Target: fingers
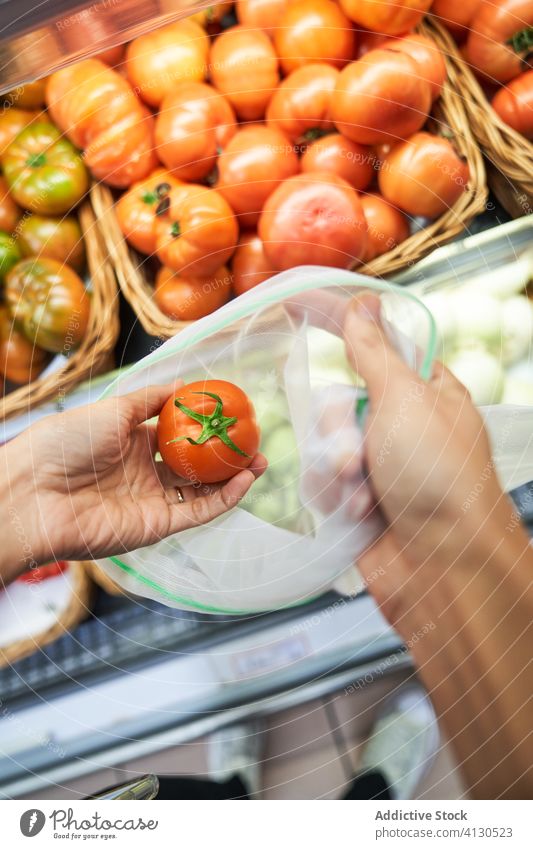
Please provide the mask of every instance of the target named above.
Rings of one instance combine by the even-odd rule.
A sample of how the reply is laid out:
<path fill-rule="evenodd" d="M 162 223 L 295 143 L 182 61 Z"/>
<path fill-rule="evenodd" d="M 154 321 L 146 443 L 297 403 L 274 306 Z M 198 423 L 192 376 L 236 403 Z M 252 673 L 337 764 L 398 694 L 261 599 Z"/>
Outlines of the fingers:
<path fill-rule="evenodd" d="M 362 293 L 351 301 L 344 323 L 344 333 L 347 355 L 358 374 L 365 380 L 371 402 L 378 402 L 390 387 L 392 382 L 396 385 L 398 378 L 407 377 L 411 380 L 418 379 L 393 348 L 382 329 L 380 321 L 380 299 L 371 293 Z"/>
<path fill-rule="evenodd" d="M 132 425 L 134 426 L 143 422 L 157 415 L 168 398 L 183 384 L 183 380 L 178 380 L 164 385 L 152 386 L 120 397 L 120 402 L 125 408 Z"/>

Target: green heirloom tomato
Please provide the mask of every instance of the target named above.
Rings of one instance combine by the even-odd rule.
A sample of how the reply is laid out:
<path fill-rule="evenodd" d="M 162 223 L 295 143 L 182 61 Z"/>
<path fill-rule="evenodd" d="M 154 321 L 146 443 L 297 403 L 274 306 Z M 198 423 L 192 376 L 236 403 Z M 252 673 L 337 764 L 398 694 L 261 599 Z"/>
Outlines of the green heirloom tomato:
<path fill-rule="evenodd" d="M 33 257 L 22 260 L 13 267 L 6 277 L 5 291 L 6 301 L 14 320 L 30 341 L 47 351 L 67 355 L 80 344 L 86 331 L 89 317 L 90 301 L 82 281 L 70 267 L 53 259 Z"/>
<path fill-rule="evenodd" d="M 78 203 L 85 194 L 89 184 L 87 171 L 79 153 L 69 140 L 63 137 L 60 131 L 51 123 L 40 121 L 32 124 L 20 132 L 4 153 L 1 159 L 5 177 L 13 197 L 21 206 L 44 215 L 59 215 L 66 212 Z"/>
<path fill-rule="evenodd" d="M 68 216 L 61 218 L 46 217 L 37 215 L 32 215 L 25 218 L 19 225 L 18 241 L 23 256 L 49 257 L 68 264 L 77 270 L 83 269 L 85 258 L 85 249 L 80 226 L 75 216 Z"/>
<path fill-rule="evenodd" d="M 21 256 L 19 249 L 13 237 L 6 232 L 0 231 L 0 283 L 3 283 L 6 276 L 10 269 L 20 260 Z"/>

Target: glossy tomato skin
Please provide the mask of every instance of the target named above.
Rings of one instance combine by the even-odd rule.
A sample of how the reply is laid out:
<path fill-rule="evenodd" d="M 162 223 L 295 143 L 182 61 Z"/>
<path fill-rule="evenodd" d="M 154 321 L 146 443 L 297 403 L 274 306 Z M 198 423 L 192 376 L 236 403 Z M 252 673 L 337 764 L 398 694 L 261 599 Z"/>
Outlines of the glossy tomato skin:
<path fill-rule="evenodd" d="M 43 258 L 24 258 L 12 268 L 7 276 L 5 286 L 6 301 L 11 314 L 28 340 L 46 351 L 67 354 L 82 342 L 89 321 L 90 301 L 82 281 L 70 267 L 53 259 Z"/>
<path fill-rule="evenodd" d="M 172 188 L 177 187 L 180 183 L 166 169 L 158 168 L 146 178 L 132 185 L 116 202 L 115 209 L 118 223 L 123 234 L 129 243 L 140 252 L 151 256 L 156 251 L 156 229 L 157 211 L 162 209 L 164 205 L 164 200 Z"/>
<path fill-rule="evenodd" d="M 132 41 L 127 47 L 125 67 L 128 79 L 144 101 L 151 107 L 158 107 L 165 96 L 169 94 L 180 81 L 202 81 L 206 75 L 209 44 L 207 36 L 203 28 L 194 21 L 184 19 L 140 36 Z"/>
<path fill-rule="evenodd" d="M 25 384 L 36 379 L 47 363 L 47 354 L 41 349 L 33 345 L 15 326 L 6 306 L 0 306 L 0 373 L 8 380 L 16 384 Z"/>
<path fill-rule="evenodd" d="M 354 189 L 343 179 L 327 172 L 318 172 L 311 174 L 300 174 L 285 181 L 267 200 L 259 222 L 258 233 L 264 245 L 265 254 L 274 267 L 280 271 L 300 265 L 321 265 L 346 268 L 362 259 L 366 246 L 367 228 L 360 200 Z"/>
<path fill-rule="evenodd" d="M 466 43 L 465 54 L 467 61 L 490 81 L 508 82 L 526 69 L 524 63 L 531 52 L 531 37 L 527 45 L 518 50 L 508 43 L 517 33 L 533 26 L 533 0 L 497 0 L 497 2 L 482 2 L 472 20 L 468 37 Z"/>
<path fill-rule="evenodd" d="M 15 138 L 23 129 L 36 120 L 39 112 L 23 110 L 15 107 L 11 107 L 0 114 L 0 158 L 7 148 Z"/>
<path fill-rule="evenodd" d="M 169 204 L 167 214 L 158 216 L 156 224 L 156 252 L 163 264 L 188 277 L 199 277 L 214 274 L 218 268 L 229 260 L 234 251 L 238 237 L 238 227 L 234 213 L 220 193 L 215 190 L 193 184 L 184 184 L 170 191 L 168 196 Z"/>
<path fill-rule="evenodd" d="M 65 216 L 56 218 L 39 216 L 34 214 L 26 217 L 22 220 L 18 229 L 18 243 L 23 256 L 49 257 L 68 264 L 77 271 L 81 271 L 85 264 L 85 246 L 80 226 L 75 216 Z"/>
<path fill-rule="evenodd" d="M 413 58 L 419 65 L 421 77 L 430 85 L 432 102 L 440 95 L 447 76 L 446 66 L 443 54 L 436 44 L 427 37 L 414 33 L 403 37 L 389 40 L 383 45 L 384 49 L 394 50 L 405 53 Z"/>
<path fill-rule="evenodd" d="M 392 204 L 410 215 L 436 218 L 451 208 L 465 190 L 470 176 L 467 162 L 457 151 L 449 139 L 435 136 L 425 132 L 420 132 L 393 147 L 385 158 L 378 176 L 379 187 L 382 195 Z"/>
<path fill-rule="evenodd" d="M 255 231 L 242 233 L 232 260 L 233 290 L 236 296 L 243 294 L 273 276 L 276 272 L 265 255 L 263 243 Z"/>
<path fill-rule="evenodd" d="M 315 133 L 334 129 L 330 114 L 331 101 L 340 72 L 328 64 L 318 63 L 308 65 L 293 72 L 283 80 L 271 99 L 266 113 L 268 125 L 280 130 L 293 140 L 297 140 L 307 135 L 312 137 Z"/>
<path fill-rule="evenodd" d="M 356 143 L 338 133 L 332 133 L 316 140 L 309 145 L 301 158 L 301 169 L 303 173 L 322 171 L 335 174 L 344 179 L 358 191 L 362 191 L 367 188 L 374 176 L 374 155 L 370 148 Z"/>
<path fill-rule="evenodd" d="M 0 231 L 0 284 L 2 284 L 7 274 L 11 269 L 21 258 L 21 254 L 19 249 L 18 242 L 12 234 L 6 232 Z"/>
<path fill-rule="evenodd" d="M 299 172 L 299 159 L 289 138 L 275 128 L 257 124 L 243 127 L 236 134 L 218 158 L 218 171 L 219 175 L 216 187 L 225 198 L 237 216 L 240 227 L 253 227 L 257 222 L 266 199 L 283 180 Z"/>
<path fill-rule="evenodd" d="M 20 133 L 3 154 L 2 163 L 5 178 L 15 201 L 29 210 L 46 215 L 58 215 L 67 212 L 83 198 L 88 188 L 88 173 L 78 152 L 53 124 L 42 121 L 31 124 Z"/>
<path fill-rule="evenodd" d="M 438 16 L 445 25 L 452 33 L 456 39 L 462 41 L 466 34 L 469 26 L 482 0 L 434 0 L 431 9 L 432 14 Z"/>
<path fill-rule="evenodd" d="M 527 138 L 533 141 L 533 69 L 518 76 L 498 91 L 492 101 L 492 106 L 504 122 Z"/>
<path fill-rule="evenodd" d="M 271 38 L 274 35 L 282 15 L 286 6 L 286 0 L 237 0 L 236 5 L 236 12 L 239 23 L 252 28 L 258 28 L 264 30 Z"/>
<path fill-rule="evenodd" d="M 126 116 L 100 133 L 85 149 L 84 159 L 94 177 L 118 188 L 126 188 L 144 177 L 156 168 L 159 163 L 155 154 L 153 136 L 154 118 L 147 110 L 143 110 L 140 115 L 132 114 Z"/>
<path fill-rule="evenodd" d="M 325 62 L 339 68 L 354 58 L 356 43 L 356 36 L 351 22 L 342 11 L 338 4 L 329 0 L 293 0 L 286 6 L 274 35 L 274 42 L 283 71 L 287 74 L 312 62 Z"/>
<path fill-rule="evenodd" d="M 211 78 L 214 86 L 228 98 L 239 118 L 244 121 L 254 121 L 262 119 L 268 104 L 279 83 L 279 61 L 270 39 L 263 31 L 251 29 L 238 25 L 223 32 L 214 42 L 211 48 L 210 59 Z"/>
<path fill-rule="evenodd" d="M 340 0 L 340 6 L 351 20 L 363 26 L 369 30 L 390 35 L 397 35 L 405 33 L 414 28 L 421 20 L 432 4 L 432 0 Z"/>
<path fill-rule="evenodd" d="M 8 93 L 3 96 L 17 108 L 30 110 L 39 109 L 45 104 L 45 99 L 46 77 L 31 83 L 27 83 Z"/>
<path fill-rule="evenodd" d="M 219 150 L 225 147 L 237 130 L 235 113 L 228 100 L 211 86 L 203 83 L 190 82 L 181 84 L 163 100 L 155 125 L 155 142 L 159 158 L 180 179 L 194 181 L 204 178 L 214 167 Z"/>
<path fill-rule="evenodd" d="M 0 175 L 0 231 L 11 233 L 13 232 L 22 213 L 20 208 L 11 197 L 7 183 L 4 178 Z"/>
<path fill-rule="evenodd" d="M 164 266 L 158 272 L 156 278 L 154 297 L 156 304 L 164 314 L 175 320 L 182 321 L 193 321 L 210 314 L 227 302 L 231 293 L 231 275 L 227 267 L 222 266 L 212 275 L 196 278 L 185 277 Z"/>
<path fill-rule="evenodd" d="M 431 106 L 431 92 L 429 84 L 420 77 L 420 69 L 415 60 L 406 54 L 380 48 L 370 52 L 341 71 L 331 101 L 331 115 L 339 132 L 360 144 L 373 144 L 405 138 L 422 127 L 426 120 Z"/>
<path fill-rule="evenodd" d="M 364 258 L 366 263 L 392 249 L 406 239 L 410 234 L 409 221 L 401 211 L 390 204 L 377 193 L 370 193 L 360 197 L 368 229 L 367 243 Z"/>
<path fill-rule="evenodd" d="M 157 427 L 158 447 L 164 462 L 177 475 L 193 482 L 214 483 L 228 479 L 249 466 L 259 447 L 260 433 L 252 403 L 248 397 L 238 386 L 222 380 L 206 380 L 192 383 L 180 388 L 176 397 L 191 410 L 206 415 L 214 412 L 216 403 L 214 399 L 201 393 L 209 392 L 218 396 L 222 401 L 222 415 L 229 418 L 236 417 L 238 421 L 227 428 L 229 438 L 248 456 L 240 455 L 215 436 L 200 445 L 192 445 L 185 439 L 171 444 L 171 440 L 181 436 L 197 439 L 202 431 L 202 425 L 192 419 L 175 405 L 175 396 L 171 396 L 161 410 Z"/>

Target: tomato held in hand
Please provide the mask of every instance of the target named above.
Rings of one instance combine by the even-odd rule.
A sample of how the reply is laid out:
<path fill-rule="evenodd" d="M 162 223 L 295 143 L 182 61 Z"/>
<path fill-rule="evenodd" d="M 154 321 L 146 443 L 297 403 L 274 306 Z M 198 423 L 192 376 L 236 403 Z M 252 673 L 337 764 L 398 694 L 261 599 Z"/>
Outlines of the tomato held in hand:
<path fill-rule="evenodd" d="M 76 273 L 68 266 L 51 258 L 26 258 L 16 264 L 7 275 L 5 287 L 6 301 L 12 316 L 28 340 L 47 351 L 67 354 L 81 343 L 85 334 L 89 320 L 90 300 L 83 283 Z"/>
<path fill-rule="evenodd" d="M 251 28 L 258 28 L 263 30 L 271 37 L 274 35 L 286 6 L 286 0 L 237 0 L 236 7 L 236 12 L 239 23 Z"/>
<path fill-rule="evenodd" d="M 47 215 L 58 215 L 67 212 L 82 199 L 88 188 L 88 174 L 80 155 L 68 139 L 64 138 L 60 132 L 52 123 L 36 122 L 21 131 L 2 156 L 4 175 L 14 199 L 22 206 L 32 211 Z"/>
<path fill-rule="evenodd" d="M 374 156 L 370 148 L 356 143 L 337 133 L 332 133 L 316 140 L 310 144 L 301 158 L 301 170 L 305 173 L 321 171 L 335 174 L 344 179 L 358 191 L 366 189 L 372 180 L 374 172 Z"/>
<path fill-rule="evenodd" d="M 39 113 L 32 111 L 27 111 L 13 107 L 6 110 L 0 114 L 0 158 L 7 148 L 19 133 L 26 127 L 37 119 Z"/>
<path fill-rule="evenodd" d="M 282 131 L 292 140 L 316 138 L 317 134 L 333 129 L 330 113 L 331 99 L 340 73 L 328 64 L 311 64 L 293 72 L 283 80 L 273 96 L 267 109 L 267 124 Z"/>
<path fill-rule="evenodd" d="M 193 278 L 183 276 L 164 266 L 157 273 L 155 286 L 154 299 L 161 312 L 175 320 L 182 321 L 193 321 L 212 313 L 228 301 L 231 291 L 231 274 L 225 266 L 221 266 L 214 274 L 208 276 Z"/>
<path fill-rule="evenodd" d="M 203 28 L 193 21 L 185 19 L 147 33 L 131 41 L 127 48 L 125 67 L 128 79 L 138 92 L 140 97 L 150 106 L 158 107 L 164 97 L 174 90 L 175 86 L 182 81 L 200 81 L 206 76 L 209 47 L 208 38 Z"/>
<path fill-rule="evenodd" d="M 11 233 L 13 232 L 20 217 L 22 212 L 20 208 L 11 197 L 8 186 L 4 178 L 0 175 L 0 231 Z"/>
<path fill-rule="evenodd" d="M 411 215 L 435 218 L 450 209 L 465 190 L 470 176 L 468 164 L 464 157 L 459 154 L 450 140 L 423 132 L 415 134 L 405 141 L 394 146 L 385 157 L 378 178 L 380 191 L 389 202 Z"/>
<path fill-rule="evenodd" d="M 422 127 L 426 120 L 431 106 L 431 93 L 429 83 L 420 77 L 420 69 L 416 61 L 406 54 L 380 48 L 370 52 L 341 71 L 331 101 L 331 116 L 340 133 L 361 144 L 378 144 L 385 141 L 394 141 L 406 137 Z"/>
<path fill-rule="evenodd" d="M 238 387 L 228 382 L 219 380 L 206 380 L 192 383 L 180 388 L 177 397 L 171 396 L 161 410 L 157 427 L 158 448 L 164 462 L 177 475 L 193 482 L 212 483 L 223 481 L 249 466 L 259 447 L 260 433 L 252 403 L 246 394 Z"/>
<path fill-rule="evenodd" d="M 317 172 L 312 174 L 301 174 L 287 180 L 279 186 L 267 201 L 259 222 L 258 233 L 263 242 L 266 257 L 278 271 L 301 265 L 320 265 L 346 268 L 363 258 L 366 245 L 367 228 L 360 200 L 354 189 L 342 178 L 323 172 Z"/>
<path fill-rule="evenodd" d="M 241 120 L 252 121 L 261 119 L 271 98 L 279 83 L 278 59 L 271 41 L 263 31 L 250 29 L 239 25 L 224 31 L 213 43 L 210 55 L 211 78 L 216 88 L 226 95 Z"/>
<path fill-rule="evenodd" d="M 364 259 L 366 263 L 392 249 L 406 239 L 410 234 L 409 222 L 406 217 L 401 211 L 390 204 L 378 194 L 370 193 L 361 197 L 361 201 L 368 229 L 367 244 Z"/>
<path fill-rule="evenodd" d="M 255 232 L 245 232 L 241 236 L 232 260 L 233 288 L 235 295 L 240 295 L 273 276 L 276 272 L 265 255 L 262 241 Z"/>
<path fill-rule="evenodd" d="M 527 60 L 533 49 L 533 0 L 496 0 L 496 2 L 482 2 L 472 20 L 468 37 L 466 43 L 465 58 L 490 81 L 507 82 L 527 69 Z"/>
<path fill-rule="evenodd" d="M 23 256 L 49 257 L 66 263 L 79 272 L 83 269 L 85 262 L 85 247 L 80 226 L 75 216 L 54 217 L 44 217 L 33 214 L 24 218 L 20 223 L 18 230 L 18 243 Z"/>
<path fill-rule="evenodd" d="M 218 159 L 218 171 L 219 175 L 216 188 L 225 198 L 235 213 L 241 226 L 250 227 L 256 224 L 266 199 L 283 180 L 298 173 L 299 169 L 298 157 L 290 140 L 284 134 L 272 127 L 257 124 L 244 127 L 236 133 Z"/>
<path fill-rule="evenodd" d="M 7 274 L 11 269 L 21 258 L 21 254 L 16 240 L 14 236 L 6 232 L 0 231 L 0 284 L 2 284 Z"/>
<path fill-rule="evenodd" d="M 372 31 L 394 35 L 404 34 L 415 27 L 421 20 L 432 4 L 432 0 L 340 0 L 340 6 L 350 19 Z"/>
<path fill-rule="evenodd" d="M 421 78 L 428 82 L 430 87 L 432 101 L 436 99 L 440 94 L 447 76 L 446 64 L 442 52 L 432 40 L 422 35 L 410 34 L 398 39 L 392 39 L 385 42 L 383 49 L 403 52 L 412 57 L 419 65 Z"/>
<path fill-rule="evenodd" d="M 115 210 L 119 226 L 128 243 L 143 254 L 152 255 L 156 249 L 156 221 L 158 213 L 165 213 L 165 200 L 171 189 L 178 186 L 179 182 L 166 170 L 158 168 L 150 176 L 134 184 L 116 201 Z"/>
<path fill-rule="evenodd" d="M 188 277 L 199 277 L 214 274 L 218 268 L 229 260 L 235 248 L 238 237 L 238 228 L 234 213 L 220 193 L 215 190 L 193 184 L 184 184 L 171 191 L 167 197 L 168 207 L 165 212 L 157 217 L 156 228 L 156 248 L 157 254 L 162 263 Z"/>
<path fill-rule="evenodd" d="M 211 86 L 203 83 L 181 83 L 175 90 L 164 98 L 155 125 L 155 142 L 158 155 L 162 162 L 180 179 L 194 181 L 204 178 L 214 167 L 219 151 L 224 148 L 237 130 L 236 117 L 228 100 Z"/>
<path fill-rule="evenodd" d="M 530 70 L 512 80 L 508 85 L 500 89 L 492 100 L 492 106 L 503 121 L 528 139 L 533 140 L 533 70 Z"/>
<path fill-rule="evenodd" d="M 35 380 L 44 368 L 48 360 L 47 355 L 43 350 L 33 345 L 16 327 L 6 307 L 0 305 L 0 373 L 8 380 L 16 384 L 24 384 Z"/>
<path fill-rule="evenodd" d="M 340 68 L 353 59 L 355 54 L 356 38 L 352 23 L 333 0 L 293 0 L 287 4 L 274 35 L 274 42 L 283 71 L 287 74 L 312 62 L 324 62 Z"/>

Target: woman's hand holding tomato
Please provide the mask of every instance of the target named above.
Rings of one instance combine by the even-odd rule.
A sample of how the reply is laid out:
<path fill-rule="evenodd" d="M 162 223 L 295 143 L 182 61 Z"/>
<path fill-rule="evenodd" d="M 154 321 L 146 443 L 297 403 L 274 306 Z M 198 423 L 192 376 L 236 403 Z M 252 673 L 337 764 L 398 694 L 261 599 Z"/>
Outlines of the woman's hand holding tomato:
<path fill-rule="evenodd" d="M 285 7 L 274 34 L 274 43 L 283 71 L 287 74 L 312 62 L 325 62 L 339 68 L 343 66 L 354 58 L 356 43 L 356 35 L 352 24 L 334 0 L 291 0 Z"/>

